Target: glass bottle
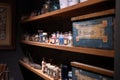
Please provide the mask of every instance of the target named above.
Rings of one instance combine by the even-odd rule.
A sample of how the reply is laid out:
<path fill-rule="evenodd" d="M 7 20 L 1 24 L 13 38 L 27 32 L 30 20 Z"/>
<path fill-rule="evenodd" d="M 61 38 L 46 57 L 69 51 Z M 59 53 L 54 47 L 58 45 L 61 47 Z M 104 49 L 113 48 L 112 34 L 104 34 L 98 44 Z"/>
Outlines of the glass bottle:
<path fill-rule="evenodd" d="M 42 72 L 45 73 L 46 64 L 45 59 L 44 57 L 41 64 L 42 64 Z"/>
<path fill-rule="evenodd" d="M 59 5 L 59 0 L 53 0 L 51 1 L 51 5 L 50 9 L 51 11 L 58 10 L 60 8 Z"/>
<path fill-rule="evenodd" d="M 62 32 L 59 37 L 59 45 L 63 45 L 64 43 L 64 38 Z"/>
<path fill-rule="evenodd" d="M 59 67 L 56 66 L 54 70 L 55 70 L 54 80 L 59 80 L 60 78 L 60 71 Z"/>
<path fill-rule="evenodd" d="M 43 6 L 41 10 L 41 14 L 46 13 L 50 11 L 51 1 L 52 0 L 47 0 L 45 4 Z"/>
<path fill-rule="evenodd" d="M 72 42 L 73 37 L 72 39 L 72 35 L 71 31 L 69 31 L 68 36 L 68 46 L 72 46 L 73 44 L 73 40 Z"/>
<path fill-rule="evenodd" d="M 56 45 L 59 45 L 59 37 L 60 35 L 58 30 L 56 33 Z"/>
<path fill-rule="evenodd" d="M 35 41 L 37 41 L 38 43 L 39 39 L 39 35 L 37 34 L 35 34 Z"/>
<path fill-rule="evenodd" d="M 47 33 L 45 32 L 43 32 L 42 42 L 46 42 L 47 37 Z"/>
<path fill-rule="evenodd" d="M 42 30 L 38 30 L 39 42 L 42 42 L 43 32 Z"/>
<path fill-rule="evenodd" d="M 68 71 L 68 76 L 69 80 L 72 80 L 72 71 Z"/>
<path fill-rule="evenodd" d="M 54 44 L 55 44 L 56 38 L 55 32 L 54 34 L 53 32 L 51 39 L 51 43 Z"/>
<path fill-rule="evenodd" d="M 64 45 L 68 45 L 68 32 L 65 32 L 64 35 Z"/>

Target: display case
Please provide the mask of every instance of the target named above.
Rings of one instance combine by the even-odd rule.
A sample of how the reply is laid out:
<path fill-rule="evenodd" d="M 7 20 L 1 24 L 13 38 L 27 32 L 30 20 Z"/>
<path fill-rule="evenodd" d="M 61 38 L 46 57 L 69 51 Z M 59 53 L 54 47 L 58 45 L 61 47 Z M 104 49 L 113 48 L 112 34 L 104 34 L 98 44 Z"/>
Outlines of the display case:
<path fill-rule="evenodd" d="M 72 22 L 75 21 L 81 21 L 86 20 L 99 18 L 109 16 L 114 16 L 115 18 L 115 1 L 113 0 L 87 0 L 87 1 L 80 3 L 79 3 L 75 5 L 49 12 L 32 17 L 27 18 L 22 20 L 20 23 L 22 27 L 23 35 L 25 32 L 31 35 L 31 34 L 36 33 L 35 31 L 39 30 L 37 29 L 42 29 L 50 34 L 58 30 L 62 32 L 71 31 L 73 34 L 72 27 Z M 86 47 L 78 46 L 77 47 L 73 45 L 73 46 L 51 44 L 40 42 L 28 40 L 22 40 L 20 41 L 23 46 L 24 50 L 26 49 L 30 51 L 29 52 L 31 52 L 34 58 L 34 60 L 36 56 L 38 58 L 38 54 L 37 53 L 41 52 L 43 53 L 39 54 L 39 58 L 45 57 L 49 57 L 47 56 L 50 55 L 52 56 L 49 58 L 55 58 L 56 62 L 54 63 L 59 63 L 70 64 L 70 61 L 74 61 L 75 60 L 80 62 L 81 61 L 87 63 L 86 60 L 87 60 L 89 64 L 90 61 L 90 64 L 94 65 L 102 66 L 103 67 L 108 68 L 112 71 L 113 71 L 113 65 L 114 55 L 115 55 L 114 44 L 113 45 L 112 49 L 103 49 Z M 94 64 L 94 60 L 89 60 L 93 58 L 91 57 L 99 57 L 98 60 L 98 62 L 96 61 Z M 42 59 L 37 59 L 34 61 L 40 63 Z M 114 36 L 114 31 L 112 34 L 113 39 L 112 43 L 114 43 Z M 84 59 L 80 58 L 78 58 L 82 56 L 83 57 L 87 57 Z M 37 52 L 35 48 L 40 48 Z M 105 63 L 101 63 L 105 61 L 108 63 L 106 64 L 103 64 Z M 107 64 L 109 64 L 109 66 L 111 66 L 112 65 L 112 67 L 109 67 L 108 66 Z M 114 29 L 114 23 L 113 25 L 113 31 Z M 112 62 L 112 64 L 109 63 L 109 61 Z M 62 54 L 57 54 L 59 52 Z M 32 52 L 31 47 L 34 51 L 33 50 Z M 36 53 L 33 54 L 33 52 L 35 52 Z M 20 62 L 22 65 L 24 64 Z M 39 75 L 42 77 L 44 76 Z M 58 57 L 55 56 L 59 55 L 58 56 Z M 101 64 L 99 65 L 99 62 Z M 54 52 L 52 53 L 49 52 Z M 25 50 L 24 52 L 26 52 Z M 45 55 L 44 53 L 45 51 Z M 69 57 L 68 55 L 69 53 Z M 90 59 L 89 57 L 90 55 Z M 88 61 L 87 59 L 88 57 Z M 41 60 L 39 61 L 37 60 Z M 61 63 L 60 61 L 61 59 Z M 53 57 L 54 56 L 56 57 Z"/>

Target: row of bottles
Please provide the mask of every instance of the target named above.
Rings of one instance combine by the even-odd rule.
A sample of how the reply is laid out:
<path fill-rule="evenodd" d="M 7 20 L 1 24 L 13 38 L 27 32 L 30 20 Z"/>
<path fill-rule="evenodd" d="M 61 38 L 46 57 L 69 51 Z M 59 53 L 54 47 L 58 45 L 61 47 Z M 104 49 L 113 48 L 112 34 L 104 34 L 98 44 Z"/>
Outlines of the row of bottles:
<path fill-rule="evenodd" d="M 73 41 L 72 40 L 72 35 L 71 31 L 62 33 L 62 32 L 57 31 L 56 33 L 54 32 L 50 35 L 47 34 L 47 32 L 43 32 L 42 30 L 38 30 L 37 34 L 34 34 L 30 36 L 29 34 L 24 34 L 24 40 L 34 41 L 39 42 L 51 44 L 62 45 L 72 46 Z"/>
<path fill-rule="evenodd" d="M 48 63 L 44 60 L 46 59 L 44 57 L 41 63 L 42 68 L 42 72 L 45 74 L 46 74 L 51 77 L 55 79 L 54 80 L 62 79 L 61 78 L 61 68 L 55 65 L 53 65 L 51 61 L 53 60 L 51 59 L 50 58 L 50 63 Z"/>
<path fill-rule="evenodd" d="M 64 65 L 62 64 L 58 66 L 59 65 L 55 65 L 52 63 L 52 59 L 51 58 L 49 63 L 47 63 L 44 57 L 41 63 L 42 68 L 42 72 L 45 74 L 46 74 L 51 77 L 55 79 L 53 80 L 72 80 L 72 72 L 70 71 L 69 70 L 67 65 Z"/>
<path fill-rule="evenodd" d="M 54 32 L 50 38 L 50 43 L 52 44 L 61 45 L 65 45 L 72 46 L 72 35 L 70 31 L 69 32 L 65 32 L 63 35 L 63 33 L 59 33 L 59 32 L 58 30 L 55 34 Z"/>
<path fill-rule="evenodd" d="M 72 73 L 70 69 L 69 69 L 71 66 L 68 67 L 68 65 L 62 64 L 58 64 L 54 63 L 53 59 L 47 59 L 44 57 L 41 62 L 41 64 L 35 63 L 34 62 L 32 59 L 31 55 L 30 55 L 28 52 L 26 56 L 22 58 L 22 62 L 23 61 L 30 66 L 35 69 L 41 70 L 43 73 L 49 76 L 55 80 L 72 80 Z"/>

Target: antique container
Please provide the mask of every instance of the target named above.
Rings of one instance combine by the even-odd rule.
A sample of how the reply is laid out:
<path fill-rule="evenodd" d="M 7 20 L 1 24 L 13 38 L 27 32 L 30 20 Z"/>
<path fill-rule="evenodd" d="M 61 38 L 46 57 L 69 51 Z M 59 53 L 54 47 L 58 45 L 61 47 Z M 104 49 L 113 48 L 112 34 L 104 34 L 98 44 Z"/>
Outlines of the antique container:
<path fill-rule="evenodd" d="M 89 71 L 78 68 L 74 67 L 72 67 L 72 80 L 113 80 L 113 78 L 106 76 L 96 73 Z"/>
<path fill-rule="evenodd" d="M 113 47 L 113 17 L 111 16 L 107 16 L 109 17 L 104 17 L 93 19 L 78 21 L 74 21 L 72 22 L 73 28 L 73 46 L 87 47 L 98 48 L 112 49 Z"/>

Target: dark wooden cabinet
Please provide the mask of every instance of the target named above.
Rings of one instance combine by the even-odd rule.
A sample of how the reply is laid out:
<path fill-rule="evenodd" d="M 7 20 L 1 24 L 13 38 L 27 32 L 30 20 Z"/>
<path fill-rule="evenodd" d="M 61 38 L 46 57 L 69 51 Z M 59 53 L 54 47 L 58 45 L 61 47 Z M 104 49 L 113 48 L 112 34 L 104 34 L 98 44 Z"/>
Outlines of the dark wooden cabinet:
<path fill-rule="evenodd" d="M 24 30 L 22 30 L 23 32 L 28 31 L 30 32 L 37 29 L 42 26 L 43 27 L 39 29 L 43 29 L 46 31 L 50 32 L 55 31 L 58 29 L 62 30 L 60 31 L 68 30 L 72 30 L 72 21 L 77 20 L 82 20 L 94 18 L 99 17 L 112 15 L 115 16 L 115 0 L 88 0 L 88 1 L 71 6 L 66 8 L 57 10 L 43 14 L 25 19 L 20 22 L 21 25 Z M 30 41 L 22 40 L 20 41 L 23 49 L 23 51 L 26 55 L 26 51 L 30 52 L 34 62 L 41 64 L 42 57 L 45 57 L 49 59 L 51 58 L 54 59 L 54 63 L 57 64 L 66 64 L 70 66 L 70 62 L 72 61 L 76 61 L 96 66 L 103 68 L 110 69 L 108 70 L 114 71 L 114 63 L 115 49 L 110 50 L 106 49 L 102 49 L 90 48 L 77 47 L 71 46 L 72 47 L 65 46 L 61 46 L 52 44 L 48 44 L 44 43 Z M 40 75 L 35 70 L 31 68 L 27 65 L 20 61 L 20 64 L 38 75 L 44 78 L 44 76 Z"/>

